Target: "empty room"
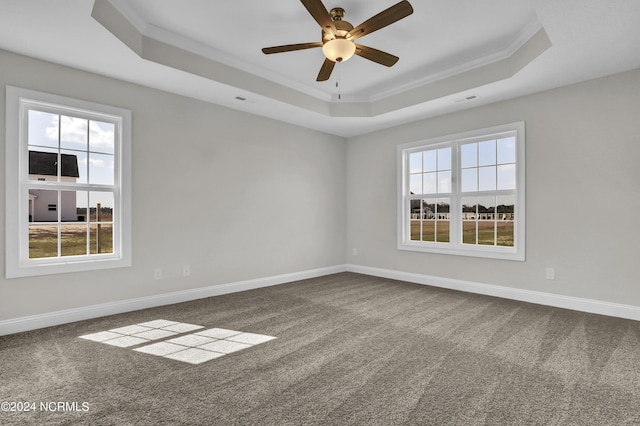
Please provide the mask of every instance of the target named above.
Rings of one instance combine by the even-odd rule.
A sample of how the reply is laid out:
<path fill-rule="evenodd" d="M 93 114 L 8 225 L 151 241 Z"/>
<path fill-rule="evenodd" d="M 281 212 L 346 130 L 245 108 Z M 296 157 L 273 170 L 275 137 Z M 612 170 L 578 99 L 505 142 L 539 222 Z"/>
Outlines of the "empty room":
<path fill-rule="evenodd" d="M 609 425 L 640 424 L 640 225 L 640 3 L 636 0 L 452 0 L 273 0 L 0 0 L 0 136 L 3 140 L 2 274 L 0 278 L 0 425 Z"/>

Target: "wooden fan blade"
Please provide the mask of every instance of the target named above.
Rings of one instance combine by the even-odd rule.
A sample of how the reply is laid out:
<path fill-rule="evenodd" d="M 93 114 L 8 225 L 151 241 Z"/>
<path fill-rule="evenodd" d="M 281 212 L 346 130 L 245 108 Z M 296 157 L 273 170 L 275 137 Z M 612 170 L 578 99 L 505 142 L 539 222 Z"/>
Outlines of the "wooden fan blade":
<path fill-rule="evenodd" d="M 387 26 L 395 22 L 408 16 L 413 13 L 413 9 L 411 5 L 407 0 L 403 0 L 395 5 L 383 11 L 364 22 L 349 32 L 346 37 L 354 40 L 364 36 Z"/>
<path fill-rule="evenodd" d="M 286 45 L 278 46 L 263 48 L 262 50 L 264 54 L 270 54 L 286 52 L 292 51 L 301 50 L 312 48 L 320 47 L 324 46 L 322 42 L 311 42 L 309 43 L 305 43 Z"/>
<path fill-rule="evenodd" d="M 326 59 L 322 66 L 318 75 L 316 81 L 325 81 L 329 79 L 335 65 L 335 62 L 332 61 L 328 59 Z"/>
<path fill-rule="evenodd" d="M 364 58 L 380 64 L 389 67 L 393 66 L 399 59 L 399 57 L 390 54 L 373 48 L 361 45 L 356 44 L 356 49 L 355 54 Z"/>
<path fill-rule="evenodd" d="M 323 30 L 333 36 L 335 36 L 337 30 L 330 15 L 321 0 L 301 0 L 301 2 Z"/>

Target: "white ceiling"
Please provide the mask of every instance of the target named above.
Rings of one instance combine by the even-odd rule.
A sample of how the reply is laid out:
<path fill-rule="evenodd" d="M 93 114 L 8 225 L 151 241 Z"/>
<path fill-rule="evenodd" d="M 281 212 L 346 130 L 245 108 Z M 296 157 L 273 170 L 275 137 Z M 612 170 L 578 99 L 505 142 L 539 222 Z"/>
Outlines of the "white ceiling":
<path fill-rule="evenodd" d="M 415 13 L 362 39 L 357 42 L 401 57 L 398 63 L 390 69 L 357 56 L 336 66 L 329 82 L 314 81 L 324 58 L 320 48 L 264 56 L 260 48 L 277 45 L 320 41 L 320 27 L 298 0 L 245 0 L 223 1 L 197 0 L 95 0 L 73 0 L 0 0 L 0 48 L 18 53 L 152 87 L 342 136 L 348 137 L 396 125 L 640 67 L 640 0 L 483 0 L 410 0 Z M 347 11 L 344 19 L 356 26 L 399 0 L 323 0 L 327 9 L 340 6 Z"/>

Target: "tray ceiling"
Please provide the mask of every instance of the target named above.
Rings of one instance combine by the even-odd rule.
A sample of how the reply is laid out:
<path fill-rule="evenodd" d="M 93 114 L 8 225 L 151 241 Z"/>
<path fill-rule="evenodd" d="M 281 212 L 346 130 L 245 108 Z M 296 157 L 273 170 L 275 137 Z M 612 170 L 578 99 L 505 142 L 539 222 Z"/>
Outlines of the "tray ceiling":
<path fill-rule="evenodd" d="M 41 0 L 4 0 L 0 20 L 0 48 L 161 89 L 346 137 L 458 110 L 640 67 L 640 3 L 635 0 L 501 0 L 411 1 L 415 13 L 358 41 L 401 58 L 391 69 L 358 57 L 337 65 L 329 81 L 320 83 L 314 80 L 324 59 L 320 48 L 265 56 L 260 48 L 275 45 L 320 41 L 320 28 L 301 3 L 295 0 L 212 2 L 208 0 L 95 0 L 63 0 L 52 2 Z M 394 4 L 398 0 L 325 0 L 326 9 L 339 6 L 347 11 L 344 19 L 356 25 Z"/>

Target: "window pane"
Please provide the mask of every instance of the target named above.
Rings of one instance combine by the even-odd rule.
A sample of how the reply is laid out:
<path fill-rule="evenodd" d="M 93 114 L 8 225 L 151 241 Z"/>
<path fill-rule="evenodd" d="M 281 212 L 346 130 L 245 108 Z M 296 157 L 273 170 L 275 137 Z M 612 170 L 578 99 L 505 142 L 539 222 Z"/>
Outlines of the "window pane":
<path fill-rule="evenodd" d="M 96 225 L 90 225 L 90 254 L 108 254 L 113 253 L 113 225 L 98 224 Z"/>
<path fill-rule="evenodd" d="M 417 220 L 412 220 L 410 224 L 410 239 L 416 241 L 420 241 L 421 237 L 421 221 Z"/>
<path fill-rule="evenodd" d="M 57 149 L 43 148 L 39 147 L 29 146 L 29 163 L 28 167 L 29 171 L 29 179 L 39 181 L 58 181 L 58 153 Z"/>
<path fill-rule="evenodd" d="M 59 208 L 60 212 L 60 220 L 63 222 L 76 222 L 78 217 L 76 199 L 76 191 L 60 191 L 60 204 Z"/>
<path fill-rule="evenodd" d="M 433 220 L 425 220 L 423 221 L 422 222 L 422 239 L 423 241 L 427 241 L 434 242 L 435 240 L 435 221 Z"/>
<path fill-rule="evenodd" d="M 411 219 L 417 219 L 420 217 L 421 209 L 420 204 L 421 206 L 421 200 L 410 200 L 410 215 Z"/>
<path fill-rule="evenodd" d="M 423 193 L 422 188 L 422 174 L 414 174 L 410 176 L 410 193 L 413 194 L 421 194 Z"/>
<path fill-rule="evenodd" d="M 437 175 L 436 171 L 431 173 L 425 173 L 423 176 L 423 193 L 428 194 L 433 194 L 437 193 Z"/>
<path fill-rule="evenodd" d="M 495 245 L 495 222 L 491 221 L 477 221 L 478 229 L 478 244 L 483 245 Z"/>
<path fill-rule="evenodd" d="M 450 242 L 450 222 L 447 220 L 438 220 L 436 223 L 437 235 L 437 239 L 435 239 L 439 242 Z"/>
<path fill-rule="evenodd" d="M 87 233 L 88 229 L 86 224 L 61 224 L 61 256 L 66 256 L 87 255 Z"/>
<path fill-rule="evenodd" d="M 434 199 L 426 199 L 422 200 L 422 218 L 425 219 L 435 219 L 436 211 L 436 200 Z"/>
<path fill-rule="evenodd" d="M 463 215 L 462 220 L 477 220 L 477 197 L 463 197 L 461 201 Z"/>
<path fill-rule="evenodd" d="M 58 147 L 58 115 L 34 110 L 29 110 L 28 117 L 28 144 L 56 148 Z"/>
<path fill-rule="evenodd" d="M 60 118 L 60 142 L 61 148 L 71 149 L 85 151 L 87 150 L 88 126 L 88 120 L 79 118 L 62 115 Z"/>
<path fill-rule="evenodd" d="M 452 153 L 451 147 L 446 147 L 448 148 L 442 148 L 438 150 L 438 170 L 451 170 L 451 151 Z"/>
<path fill-rule="evenodd" d="M 101 192 L 93 191 L 89 193 L 90 211 L 90 222 L 111 222 L 113 217 L 114 197 L 113 193 L 109 192 Z"/>
<path fill-rule="evenodd" d="M 496 190 L 496 169 L 495 165 L 490 167 L 482 167 L 478 169 L 479 177 L 479 182 L 478 187 L 479 191 Z"/>
<path fill-rule="evenodd" d="M 497 227 L 497 246 L 505 246 L 514 247 L 514 221 L 500 221 L 496 223 Z"/>
<path fill-rule="evenodd" d="M 113 123 L 109 123 L 94 121 L 90 121 L 89 128 L 89 151 L 98 152 L 110 154 L 114 154 L 115 140 L 115 126 Z"/>
<path fill-rule="evenodd" d="M 416 152 L 418 153 L 413 153 L 409 155 L 409 165 L 410 173 L 412 174 L 417 173 L 421 173 L 422 171 L 422 152 Z"/>
<path fill-rule="evenodd" d="M 450 198 L 443 198 L 438 200 L 436 215 L 437 220 L 436 223 L 436 233 L 437 231 L 436 241 L 441 242 L 450 242 Z"/>
<path fill-rule="evenodd" d="M 442 171 L 438 172 L 438 193 L 450 193 L 451 191 L 451 171 Z"/>
<path fill-rule="evenodd" d="M 496 164 L 496 140 L 492 140 L 479 143 L 479 166 L 494 165 Z"/>
<path fill-rule="evenodd" d="M 462 145 L 461 150 L 461 168 L 477 167 L 477 144 L 475 143 L 470 144 Z"/>
<path fill-rule="evenodd" d="M 75 197 L 76 217 L 76 221 L 80 222 L 84 222 L 88 221 L 89 215 L 88 216 L 89 195 L 89 191 L 74 191 Z"/>
<path fill-rule="evenodd" d="M 58 191 L 54 190 L 47 190 L 31 189 L 29 192 L 29 216 L 30 222 L 57 222 L 58 218 L 57 203 L 58 205 Z"/>
<path fill-rule="evenodd" d="M 497 160 L 498 164 L 514 163 L 516 162 L 515 147 L 515 137 L 508 137 L 510 138 L 499 139 L 497 142 Z"/>
<path fill-rule="evenodd" d="M 89 160 L 86 152 L 76 151 L 70 151 L 76 156 L 76 160 L 78 163 L 78 176 L 76 180 L 77 183 L 89 183 Z"/>
<path fill-rule="evenodd" d="M 462 236 L 462 242 L 465 244 L 476 244 L 477 233 L 476 230 L 476 221 L 463 221 L 462 228 L 463 235 Z"/>
<path fill-rule="evenodd" d="M 481 220 L 491 220 L 491 221 L 495 220 L 495 197 L 491 196 L 487 196 L 485 197 L 478 197 L 478 219 Z"/>
<path fill-rule="evenodd" d="M 498 214 L 498 220 L 513 220 L 515 211 L 515 196 L 511 195 L 506 196 L 501 196 L 497 197 L 497 205 L 496 209 Z"/>
<path fill-rule="evenodd" d="M 437 209 L 438 219 L 444 219 L 448 220 L 449 219 L 450 209 L 450 199 L 448 198 L 442 198 L 438 200 L 438 201 Z"/>
<path fill-rule="evenodd" d="M 63 160 L 62 181 L 69 181 L 77 183 L 88 183 L 88 157 L 86 152 L 80 151 L 62 151 L 62 154 L 66 156 Z"/>
<path fill-rule="evenodd" d="M 424 151 L 423 154 L 423 168 L 425 172 L 436 171 L 437 169 L 437 155 L 436 150 L 432 150 L 430 151 Z"/>
<path fill-rule="evenodd" d="M 478 197 L 478 217 L 477 232 L 478 244 L 485 245 L 495 245 L 495 220 L 496 216 L 495 201 L 495 197 Z"/>
<path fill-rule="evenodd" d="M 514 246 L 514 242 L 515 196 L 499 196 L 497 199 L 497 206 L 496 208 L 498 216 L 497 229 L 497 245 L 512 247 Z"/>
<path fill-rule="evenodd" d="M 58 229 L 57 225 L 29 225 L 29 258 L 39 258 L 58 257 Z"/>
<path fill-rule="evenodd" d="M 93 184 L 114 185 L 114 156 L 112 155 L 89 153 L 89 183 Z"/>
<path fill-rule="evenodd" d="M 84 160 L 86 165 L 86 153 L 77 151 L 61 150 L 60 160 L 61 158 L 61 177 L 60 181 L 65 182 L 71 182 L 78 183 L 80 179 L 80 172 L 82 168 L 82 160 Z M 84 173 L 84 183 L 86 183 L 86 166 L 83 171 Z"/>
<path fill-rule="evenodd" d="M 478 190 L 478 175 L 477 177 L 478 169 L 476 168 L 469 169 L 465 169 L 461 170 L 461 192 L 474 192 Z"/>
<path fill-rule="evenodd" d="M 501 165 L 497 167 L 497 190 L 507 190 L 516 188 L 516 169 L 515 164 L 508 164 L 506 165 Z"/>

